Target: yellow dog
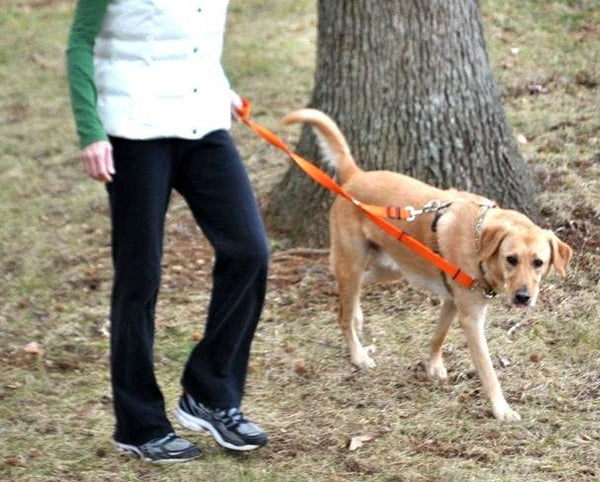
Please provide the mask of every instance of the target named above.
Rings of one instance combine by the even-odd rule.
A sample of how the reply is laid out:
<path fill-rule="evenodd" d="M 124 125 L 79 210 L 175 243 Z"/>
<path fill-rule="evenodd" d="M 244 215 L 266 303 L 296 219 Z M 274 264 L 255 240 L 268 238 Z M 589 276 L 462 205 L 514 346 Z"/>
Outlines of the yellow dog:
<path fill-rule="evenodd" d="M 455 190 L 441 190 L 405 175 L 388 171 L 362 171 L 353 159 L 345 138 L 331 118 L 318 110 L 302 109 L 284 116 L 283 124 L 308 122 L 314 129 L 325 157 L 335 167 L 342 187 L 357 199 L 368 204 L 386 206 L 422 206 L 432 202 L 442 207 L 434 213 L 417 217 L 412 223 L 399 221 L 402 230 L 477 278 L 477 283 L 482 289 L 468 290 L 442 275 L 436 267 L 426 262 L 378 227 L 353 205 L 340 197 L 334 201 L 330 214 L 331 264 L 339 286 L 339 325 L 348 344 L 352 363 L 361 368 L 374 367 L 374 361 L 359 339 L 363 322 L 360 300 L 361 285 L 368 283 L 394 280 L 403 277 L 413 284 L 434 292 L 443 298 L 440 317 L 431 343 L 427 371 L 432 378 L 445 379 L 448 375 L 442 359 L 442 346 L 453 319 L 457 317 L 466 337 L 475 367 L 496 418 L 505 421 L 519 420 L 520 416 L 506 402 L 492 363 L 484 333 L 484 326 L 489 297 L 485 295 L 494 292 L 504 296 L 513 304 L 520 307 L 534 306 L 539 292 L 541 279 L 553 268 L 564 277 L 573 250 L 550 231 L 542 229 L 521 213 L 496 207 L 495 203 L 481 196 Z"/>

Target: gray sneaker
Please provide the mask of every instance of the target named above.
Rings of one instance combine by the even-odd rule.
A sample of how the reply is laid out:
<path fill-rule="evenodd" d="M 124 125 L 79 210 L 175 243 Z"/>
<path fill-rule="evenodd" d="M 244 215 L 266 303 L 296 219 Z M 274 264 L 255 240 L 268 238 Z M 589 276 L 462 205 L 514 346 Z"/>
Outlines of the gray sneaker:
<path fill-rule="evenodd" d="M 152 440 L 142 445 L 130 445 L 118 442 L 115 442 L 118 451 L 124 454 L 131 454 L 136 456 L 145 461 L 159 464 L 164 463 L 172 463 L 185 462 L 196 458 L 201 455 L 201 450 L 190 442 L 178 436 L 174 433 L 170 433 L 163 437 Z"/>
<path fill-rule="evenodd" d="M 238 408 L 218 409 L 212 409 L 198 402 L 190 394 L 183 394 L 176 410 L 176 415 L 181 425 L 190 430 L 197 431 L 209 431 L 218 443 L 228 449 L 239 451 L 248 451 L 267 445 L 267 436 L 257 425 L 246 419 L 243 414 Z"/>

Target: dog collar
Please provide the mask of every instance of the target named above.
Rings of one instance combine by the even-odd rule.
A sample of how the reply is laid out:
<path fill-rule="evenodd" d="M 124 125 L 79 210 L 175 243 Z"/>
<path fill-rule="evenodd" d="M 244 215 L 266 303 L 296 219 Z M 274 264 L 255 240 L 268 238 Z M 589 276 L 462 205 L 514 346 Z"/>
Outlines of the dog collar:
<path fill-rule="evenodd" d="M 475 221 L 474 230 L 475 247 L 478 254 L 481 250 L 481 237 L 484 219 L 489 210 L 497 207 L 497 204 L 490 201 L 479 204 L 480 207 L 478 215 Z M 486 279 L 484 267 L 482 260 L 479 263 L 480 278 L 474 281 L 473 288 L 480 288 L 484 297 L 491 299 L 497 296 L 497 293 Z"/>
<path fill-rule="evenodd" d="M 480 261 L 479 264 L 480 277 L 474 281 L 473 288 L 480 288 L 483 296 L 489 299 L 495 298 L 497 295 L 497 293 L 491 285 L 486 279 L 485 274 L 484 266 L 482 261 Z"/>
<path fill-rule="evenodd" d="M 497 204 L 490 201 L 488 202 L 479 204 L 479 213 L 475 221 L 474 229 L 475 247 L 477 252 L 479 253 L 481 249 L 481 236 L 483 225 L 484 220 L 487 213 L 491 209 L 497 207 Z"/>

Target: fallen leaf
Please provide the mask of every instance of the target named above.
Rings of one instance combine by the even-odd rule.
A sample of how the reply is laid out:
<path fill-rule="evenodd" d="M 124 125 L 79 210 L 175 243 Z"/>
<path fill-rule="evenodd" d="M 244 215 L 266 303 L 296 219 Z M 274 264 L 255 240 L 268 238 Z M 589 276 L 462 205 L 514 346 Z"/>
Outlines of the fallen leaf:
<path fill-rule="evenodd" d="M 45 351 L 39 346 L 37 342 L 29 342 L 23 349 L 23 351 L 27 354 L 36 355 L 41 358 L 45 353 Z"/>
<path fill-rule="evenodd" d="M 110 328 L 111 324 L 110 319 L 106 319 L 99 329 L 101 335 L 107 338 L 111 337 L 110 336 Z"/>
<path fill-rule="evenodd" d="M 303 361 L 298 361 L 295 366 L 294 370 L 297 375 L 301 376 L 305 376 L 307 375 L 309 370 Z"/>
<path fill-rule="evenodd" d="M 4 464 L 9 467 L 24 467 L 25 463 L 24 459 L 20 456 L 12 456 L 10 457 L 9 457 L 4 460 Z"/>
<path fill-rule="evenodd" d="M 354 451 L 361 447 L 365 442 L 373 441 L 372 440 L 376 437 L 372 434 L 366 434 L 357 436 L 351 438 L 348 446 L 348 450 L 350 451 Z"/>
<path fill-rule="evenodd" d="M 542 85 L 538 84 L 531 84 L 527 86 L 528 91 L 531 95 L 536 94 L 543 94 L 548 93 L 548 88 Z"/>
<path fill-rule="evenodd" d="M 501 367 L 501 368 L 505 368 L 511 365 L 511 363 L 509 359 L 505 357 L 500 354 L 497 354 L 497 358 L 498 362 Z"/>
<path fill-rule="evenodd" d="M 32 459 L 36 459 L 40 457 L 41 455 L 41 451 L 36 448 L 30 448 L 28 453 L 28 457 Z"/>

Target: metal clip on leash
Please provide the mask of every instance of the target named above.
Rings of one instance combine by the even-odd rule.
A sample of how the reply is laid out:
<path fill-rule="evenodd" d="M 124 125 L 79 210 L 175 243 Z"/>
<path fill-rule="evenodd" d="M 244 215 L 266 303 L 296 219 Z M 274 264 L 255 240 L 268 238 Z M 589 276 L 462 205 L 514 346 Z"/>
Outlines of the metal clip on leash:
<path fill-rule="evenodd" d="M 451 203 L 447 202 L 437 201 L 430 201 L 423 205 L 421 209 L 416 209 L 412 206 L 406 206 L 405 208 L 409 215 L 406 219 L 407 222 L 413 222 L 418 215 L 434 212 L 449 206 Z"/>

